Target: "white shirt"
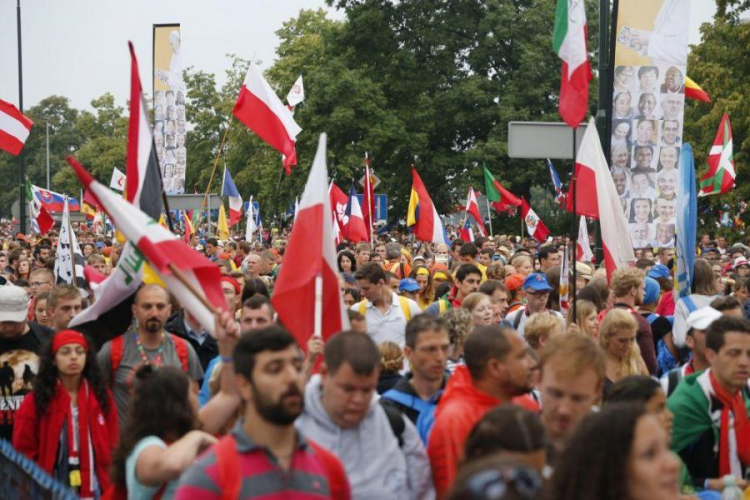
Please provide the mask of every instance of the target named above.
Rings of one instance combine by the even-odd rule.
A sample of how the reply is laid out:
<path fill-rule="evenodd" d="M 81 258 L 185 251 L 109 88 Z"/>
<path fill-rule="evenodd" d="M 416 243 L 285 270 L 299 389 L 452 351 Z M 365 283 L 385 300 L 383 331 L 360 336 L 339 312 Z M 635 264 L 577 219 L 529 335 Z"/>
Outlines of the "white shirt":
<path fill-rule="evenodd" d="M 524 329 L 526 321 L 530 318 L 531 314 L 527 314 L 526 306 L 523 306 L 509 314 L 504 318 L 505 322 L 509 323 L 511 327 L 514 327 L 519 313 L 521 316 L 516 331 L 520 337 L 525 339 Z M 543 311 L 549 313 L 561 320 L 563 320 L 563 316 L 560 312 L 550 309 L 546 309 Z"/>
<path fill-rule="evenodd" d="M 384 314 L 369 301 L 365 300 L 366 307 L 365 316 L 368 334 L 375 342 L 379 344 L 386 341 L 390 341 L 395 343 L 402 347 L 405 345 L 405 329 L 407 321 L 401 305 L 401 297 L 391 292 L 392 303 L 390 308 Z M 410 299 L 404 298 L 408 303 L 412 318 L 423 312 L 416 302 Z M 354 311 L 360 312 L 360 303 L 356 303 L 350 308 Z"/>

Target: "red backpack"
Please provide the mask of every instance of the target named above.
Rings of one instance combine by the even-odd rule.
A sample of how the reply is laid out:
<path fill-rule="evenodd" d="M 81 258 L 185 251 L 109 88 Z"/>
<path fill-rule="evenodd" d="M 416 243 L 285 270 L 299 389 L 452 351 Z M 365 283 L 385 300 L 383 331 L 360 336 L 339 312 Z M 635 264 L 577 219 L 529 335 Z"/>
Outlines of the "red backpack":
<path fill-rule="evenodd" d="M 114 375 L 122 360 L 124 349 L 124 339 L 125 335 L 124 334 L 114 338 L 111 342 L 111 349 L 110 353 L 112 381 L 114 380 Z M 169 335 L 174 343 L 176 352 L 180 361 L 182 370 L 187 373 L 189 372 L 188 351 L 187 344 L 185 340 L 173 334 L 169 334 Z"/>

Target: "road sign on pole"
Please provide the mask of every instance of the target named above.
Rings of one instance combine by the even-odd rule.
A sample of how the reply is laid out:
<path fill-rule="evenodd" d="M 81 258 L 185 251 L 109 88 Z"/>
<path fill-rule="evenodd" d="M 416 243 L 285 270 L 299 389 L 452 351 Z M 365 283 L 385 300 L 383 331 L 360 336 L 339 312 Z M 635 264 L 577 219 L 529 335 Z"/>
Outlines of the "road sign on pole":
<path fill-rule="evenodd" d="M 374 190 L 378 187 L 381 182 L 381 181 L 375 174 L 371 172 L 371 180 L 373 188 Z M 365 177 L 364 175 L 359 179 L 359 184 L 363 187 L 365 186 L 364 181 L 365 181 Z"/>
<path fill-rule="evenodd" d="M 573 152 L 573 129 L 564 123 L 546 122 L 532 122 L 510 121 L 508 125 L 508 156 L 512 158 L 543 159 L 574 159 Z M 576 135 L 576 152 L 579 148 L 587 125 L 580 127 Z"/>

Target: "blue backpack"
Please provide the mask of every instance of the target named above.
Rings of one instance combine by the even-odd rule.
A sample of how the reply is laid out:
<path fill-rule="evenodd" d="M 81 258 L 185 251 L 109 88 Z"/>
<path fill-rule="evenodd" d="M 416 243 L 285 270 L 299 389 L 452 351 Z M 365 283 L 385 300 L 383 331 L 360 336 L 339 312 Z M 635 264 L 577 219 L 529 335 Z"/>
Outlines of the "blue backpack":
<path fill-rule="evenodd" d="M 419 413 L 416 424 L 417 431 L 426 448 L 429 436 L 435 421 L 435 411 L 437 406 L 437 402 L 442 393 L 442 389 L 428 401 L 425 401 L 420 398 L 414 396 L 394 389 L 390 389 L 381 396 L 407 407 L 411 408 Z"/>

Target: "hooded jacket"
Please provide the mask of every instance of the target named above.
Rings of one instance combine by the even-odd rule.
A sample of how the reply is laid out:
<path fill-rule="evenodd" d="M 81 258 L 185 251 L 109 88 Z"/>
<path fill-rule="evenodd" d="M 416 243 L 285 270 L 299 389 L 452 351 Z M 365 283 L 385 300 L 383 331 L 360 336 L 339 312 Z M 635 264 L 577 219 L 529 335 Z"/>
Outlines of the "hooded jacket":
<path fill-rule="evenodd" d="M 456 477 L 458 465 L 463 459 L 466 439 L 476 423 L 491 409 L 504 402 L 476 389 L 471 382 L 471 377 L 466 366 L 458 366 L 450 379 L 435 411 L 435 422 L 431 432 L 427 449 L 438 498 L 445 497 Z"/>
<path fill-rule="evenodd" d="M 294 423 L 302 433 L 337 456 L 345 468 L 351 488 L 352 498 L 361 499 L 432 499 L 434 495 L 428 459 L 416 429 L 410 421 L 404 418 L 405 428 L 402 435 L 404 444 L 400 447 L 384 410 L 378 402 L 379 396 L 374 394 L 367 413 L 362 421 L 356 428 L 344 429 L 334 423 L 322 405 L 321 375 L 314 375 L 307 384 L 305 391 L 305 408 L 303 414 Z"/>

